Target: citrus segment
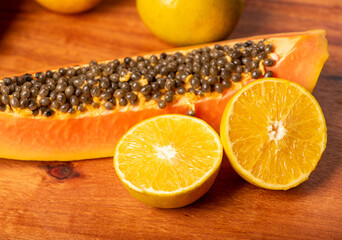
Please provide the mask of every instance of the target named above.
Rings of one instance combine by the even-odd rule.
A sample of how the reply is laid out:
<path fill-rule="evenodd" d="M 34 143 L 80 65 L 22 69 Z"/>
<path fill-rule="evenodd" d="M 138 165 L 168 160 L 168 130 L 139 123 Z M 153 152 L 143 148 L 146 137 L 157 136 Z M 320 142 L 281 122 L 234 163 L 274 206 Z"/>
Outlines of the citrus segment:
<path fill-rule="evenodd" d="M 173 115 L 164 115 L 146 120 L 138 124 L 129 130 L 121 139 L 117 145 L 114 156 L 114 163 L 117 174 L 124 184 L 130 191 L 133 196 L 152 206 L 159 207 L 169 208 L 185 206 L 196 200 L 206 192 L 213 182 L 217 174 L 222 159 L 223 149 L 218 134 L 206 123 L 202 120 L 196 118 L 175 114 Z"/>
<path fill-rule="evenodd" d="M 233 167 L 245 179 L 255 185 L 272 189 L 287 189 L 293 187 L 306 180 L 310 174 L 315 168 L 325 148 L 327 138 L 325 120 L 319 105 L 313 96 L 306 90 L 298 84 L 286 80 L 274 79 L 264 79 L 253 82 L 242 89 L 231 99 L 226 108 L 221 121 L 221 136 L 225 150 Z"/>

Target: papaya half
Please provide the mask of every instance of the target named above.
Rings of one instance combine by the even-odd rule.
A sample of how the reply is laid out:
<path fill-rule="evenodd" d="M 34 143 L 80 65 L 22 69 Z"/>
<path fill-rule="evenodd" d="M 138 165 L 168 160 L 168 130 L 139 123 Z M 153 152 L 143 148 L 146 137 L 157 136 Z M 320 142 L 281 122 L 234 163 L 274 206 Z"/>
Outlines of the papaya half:
<path fill-rule="evenodd" d="M 322 68 L 328 57 L 327 43 L 324 30 L 313 30 L 313 31 L 257 36 L 208 44 L 175 49 L 164 52 L 146 54 L 141 56 L 98 62 L 93 61 L 88 64 L 66 67 L 3 78 L 0 82 L 1 93 L 0 116 L 0 157 L 21 160 L 66 161 L 97 158 L 113 156 L 115 146 L 120 137 L 131 127 L 142 120 L 158 115 L 173 113 L 194 115 L 206 121 L 215 129 L 219 129 L 221 116 L 230 97 L 242 87 L 255 79 L 263 77 L 273 77 L 286 79 L 299 83 L 311 92 L 314 88 Z"/>

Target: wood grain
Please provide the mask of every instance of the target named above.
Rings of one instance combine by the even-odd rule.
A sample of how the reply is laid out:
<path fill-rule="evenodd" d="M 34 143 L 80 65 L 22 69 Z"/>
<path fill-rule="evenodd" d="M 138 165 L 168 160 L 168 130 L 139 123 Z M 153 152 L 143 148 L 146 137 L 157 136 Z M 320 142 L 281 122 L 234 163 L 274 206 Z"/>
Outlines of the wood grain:
<path fill-rule="evenodd" d="M 289 191 L 273 191 L 257 188 L 243 181 L 232 169 L 225 158 L 217 180 L 207 194 L 192 205 L 180 209 L 164 210 L 150 208 L 130 197 L 115 174 L 111 158 L 67 163 L 45 162 L 25 162 L 0 159 L 0 239 L 206 239 L 342 239 L 342 163 L 342 59 L 342 2 L 338 0 L 246 0 L 244 12 L 238 26 L 230 38 L 289 31 L 301 31 L 321 28 L 326 29 L 329 43 L 330 58 L 324 68 L 314 93 L 321 105 L 326 118 L 328 130 L 328 142 L 326 151 L 316 170 L 308 181 Z M 32 70 L 88 61 L 93 59 L 102 60 L 173 47 L 154 37 L 139 19 L 134 1 L 114 0 L 103 1 L 96 9 L 84 14 L 69 16 L 60 15 L 44 10 L 33 1 L 0 1 L 0 75 L 9 75 Z"/>

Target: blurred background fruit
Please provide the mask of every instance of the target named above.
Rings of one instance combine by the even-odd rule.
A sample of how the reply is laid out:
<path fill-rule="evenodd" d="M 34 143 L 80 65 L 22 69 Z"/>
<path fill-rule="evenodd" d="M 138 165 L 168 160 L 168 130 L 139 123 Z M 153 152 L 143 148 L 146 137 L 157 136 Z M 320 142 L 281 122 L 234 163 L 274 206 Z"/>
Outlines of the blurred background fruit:
<path fill-rule="evenodd" d="M 95 7 L 101 0 L 35 0 L 44 7 L 50 10 L 58 13 L 69 14 L 74 14 L 84 12 L 89 10 Z"/>
<path fill-rule="evenodd" d="M 167 42 L 177 45 L 189 45 L 209 42 L 221 40 L 228 36 L 234 29 L 238 21 L 243 10 L 243 0 L 137 0 L 137 8 L 141 18 L 148 28 L 158 37 Z"/>

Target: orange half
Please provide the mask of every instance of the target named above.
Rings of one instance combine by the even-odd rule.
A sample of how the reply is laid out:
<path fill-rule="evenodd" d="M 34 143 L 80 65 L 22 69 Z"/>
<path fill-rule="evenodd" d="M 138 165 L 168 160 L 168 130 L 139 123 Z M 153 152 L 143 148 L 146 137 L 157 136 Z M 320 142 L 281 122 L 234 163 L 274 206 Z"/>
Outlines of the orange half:
<path fill-rule="evenodd" d="M 138 124 L 129 130 L 119 141 L 116 147 L 114 157 L 114 163 L 116 172 L 119 177 L 132 196 L 151 206 L 163 208 L 173 208 L 185 206 L 193 202 L 207 192 L 214 181 L 216 177 L 222 160 L 223 148 L 219 137 L 215 130 L 202 120 L 197 118 L 175 114 L 169 114 L 148 119 Z"/>
<path fill-rule="evenodd" d="M 274 79 L 263 79 L 250 83 L 239 91 L 229 102 L 222 117 L 220 133 L 226 153 L 233 167 L 245 180 L 257 186 L 270 189 L 281 189 L 285 190 L 296 186 L 307 179 L 318 163 L 326 146 L 327 136 L 327 130 L 325 120 L 321 109 L 315 98 L 304 88 L 298 84 L 290 81 L 272 78 Z"/>

